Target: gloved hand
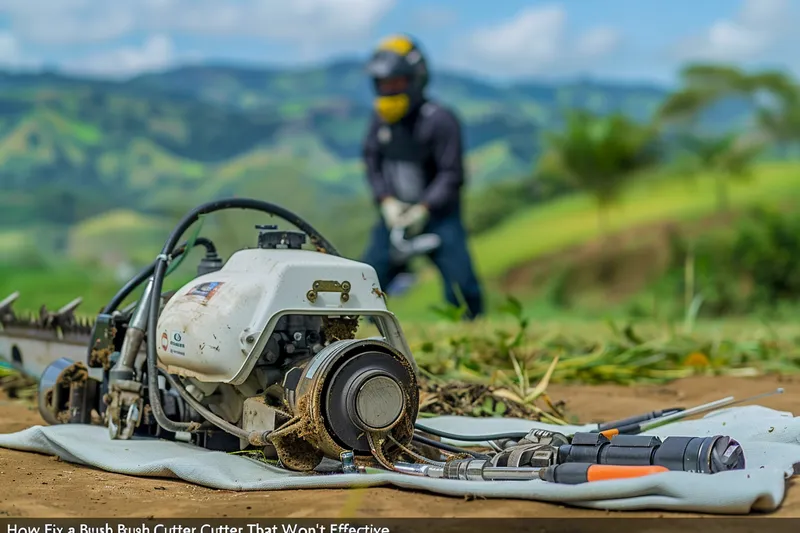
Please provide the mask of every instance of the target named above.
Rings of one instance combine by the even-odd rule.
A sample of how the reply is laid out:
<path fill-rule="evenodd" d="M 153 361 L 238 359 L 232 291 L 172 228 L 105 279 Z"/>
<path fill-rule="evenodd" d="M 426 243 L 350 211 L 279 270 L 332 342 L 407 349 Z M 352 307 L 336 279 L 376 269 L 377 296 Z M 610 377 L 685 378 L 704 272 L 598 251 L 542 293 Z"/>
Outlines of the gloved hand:
<path fill-rule="evenodd" d="M 389 229 L 394 228 L 398 223 L 403 212 L 409 208 L 409 204 L 400 201 L 393 197 L 386 197 L 381 203 L 381 213 L 385 223 Z"/>
<path fill-rule="evenodd" d="M 407 236 L 414 236 L 422 232 L 429 218 L 429 210 L 423 205 L 417 204 L 410 207 L 404 212 L 402 214 L 397 222 L 397 227 L 405 227 Z"/>

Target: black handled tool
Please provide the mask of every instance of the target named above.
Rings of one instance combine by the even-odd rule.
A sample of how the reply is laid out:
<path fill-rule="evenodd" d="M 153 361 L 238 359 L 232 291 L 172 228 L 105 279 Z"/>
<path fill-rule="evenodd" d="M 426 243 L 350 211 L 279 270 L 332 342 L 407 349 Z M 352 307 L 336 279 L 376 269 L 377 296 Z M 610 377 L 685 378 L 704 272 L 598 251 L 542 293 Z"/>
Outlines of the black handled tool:
<path fill-rule="evenodd" d="M 558 450 L 558 463 L 588 463 L 638 466 L 643 465 L 663 466 L 670 470 L 707 473 L 743 469 L 745 465 L 745 457 L 742 449 L 738 442 L 728 436 L 696 437 L 668 437 L 663 441 L 657 437 L 640 435 L 617 435 L 610 439 L 600 433 L 576 433 L 573 437 L 571 444 L 561 445 Z"/>

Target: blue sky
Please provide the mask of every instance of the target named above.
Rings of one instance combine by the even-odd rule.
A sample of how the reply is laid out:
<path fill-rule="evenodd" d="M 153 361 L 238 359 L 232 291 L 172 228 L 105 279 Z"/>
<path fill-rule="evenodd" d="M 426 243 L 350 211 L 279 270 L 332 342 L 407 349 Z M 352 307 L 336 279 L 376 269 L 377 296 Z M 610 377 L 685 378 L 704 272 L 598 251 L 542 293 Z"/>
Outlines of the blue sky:
<path fill-rule="evenodd" d="M 420 40 L 434 68 L 467 71 L 492 79 L 557 78 L 588 75 L 594 78 L 670 82 L 679 66 L 689 60 L 731 61 L 750 67 L 778 67 L 800 72 L 799 37 L 793 30 L 799 23 L 800 0 L 482 0 L 0 0 L 0 64 L 7 68 L 36 68 L 45 64 L 78 73 L 112 76 L 126 76 L 188 62 L 207 61 L 275 65 L 298 65 L 367 53 L 381 36 L 396 31 L 409 32 Z"/>

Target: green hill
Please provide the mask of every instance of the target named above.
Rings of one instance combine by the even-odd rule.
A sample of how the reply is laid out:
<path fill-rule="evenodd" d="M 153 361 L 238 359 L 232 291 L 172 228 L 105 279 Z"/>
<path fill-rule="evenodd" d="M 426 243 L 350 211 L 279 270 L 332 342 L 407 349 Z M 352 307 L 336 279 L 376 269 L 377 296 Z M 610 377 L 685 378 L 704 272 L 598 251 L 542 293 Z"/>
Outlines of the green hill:
<path fill-rule="evenodd" d="M 47 227 L 56 245 L 54 253 L 67 252 L 68 227 L 116 210 L 131 210 L 164 218 L 216 196 L 250 191 L 315 216 L 334 212 L 343 205 L 361 209 L 369 207 L 360 160 L 361 140 L 370 112 L 370 86 L 359 62 L 342 61 L 303 70 L 210 66 L 186 67 L 118 82 L 68 77 L 57 73 L 23 74 L 0 73 L 0 226 L 4 242 L 14 242 L 19 231 L 36 226 Z M 604 111 L 619 109 L 643 117 L 665 94 L 660 88 L 578 82 L 561 85 L 520 84 L 501 87 L 446 73 L 437 73 L 430 88 L 434 96 L 453 106 L 465 121 L 471 190 L 528 174 L 537 154 L 539 132 L 556 124 L 563 106 L 585 106 Z M 365 231 L 355 240 L 342 236 L 342 241 L 359 243 Z M 371 209 L 357 220 L 373 218 Z"/>
<path fill-rule="evenodd" d="M 370 85 L 357 61 L 341 61 L 302 70 L 207 65 L 181 68 L 120 81 L 75 78 L 48 71 L 38 74 L 0 73 L 0 259 L 12 271 L 16 265 L 46 269 L 65 261 L 109 266 L 141 263 L 151 257 L 173 222 L 193 206 L 220 196 L 252 196 L 278 203 L 301 214 L 318 227 L 348 256 L 359 257 L 376 213 L 369 201 L 360 161 L 361 141 L 371 110 Z M 529 174 L 539 152 L 540 133 L 559 125 L 564 108 L 584 107 L 600 112 L 621 111 L 633 117 L 646 118 L 667 94 L 662 88 L 580 80 L 558 84 L 517 83 L 501 87 L 470 77 L 438 71 L 432 79 L 431 95 L 452 106 L 463 119 L 469 174 L 470 216 L 484 207 L 487 187 L 498 191 Z M 203 230 L 221 238 L 228 248 L 251 243 L 248 225 L 265 222 L 257 217 L 239 217 L 231 213 Z M 746 107 L 734 106 L 712 118 L 714 128 L 736 123 L 746 116 Z M 481 249 L 506 246 L 501 226 L 501 240 L 481 236 Z M 527 241 L 514 252 L 523 261 L 532 252 Z M 497 213 L 489 213 L 479 219 L 495 221 Z M 491 252 L 495 262 L 508 255 Z M 15 279 L 6 276 L 2 289 Z"/>

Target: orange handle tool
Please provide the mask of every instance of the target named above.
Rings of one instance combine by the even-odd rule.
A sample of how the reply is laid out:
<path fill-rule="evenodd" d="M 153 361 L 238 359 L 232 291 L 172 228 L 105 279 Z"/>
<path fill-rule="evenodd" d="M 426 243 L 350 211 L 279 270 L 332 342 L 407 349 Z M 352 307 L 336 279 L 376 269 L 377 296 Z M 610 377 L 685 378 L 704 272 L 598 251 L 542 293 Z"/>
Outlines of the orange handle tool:
<path fill-rule="evenodd" d="M 616 479 L 622 479 L 640 477 L 670 471 L 664 466 L 650 466 L 646 465 L 640 466 L 603 465 L 585 463 L 565 463 L 548 467 L 539 471 L 540 478 L 546 481 L 565 484 L 578 484 L 588 482 Z"/>

